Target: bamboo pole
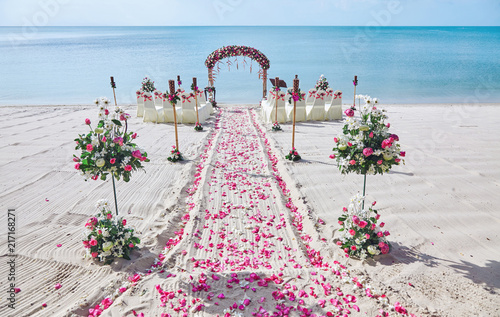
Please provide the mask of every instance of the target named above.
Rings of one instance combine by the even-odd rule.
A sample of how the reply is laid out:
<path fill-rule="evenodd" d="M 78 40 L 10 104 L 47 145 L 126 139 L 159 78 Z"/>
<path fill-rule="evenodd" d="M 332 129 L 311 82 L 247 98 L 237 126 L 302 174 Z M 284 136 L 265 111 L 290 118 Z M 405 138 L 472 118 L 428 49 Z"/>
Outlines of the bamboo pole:
<path fill-rule="evenodd" d="M 115 93 L 116 83 L 114 81 L 114 77 L 112 76 L 110 77 L 111 81 L 111 85 L 113 90 L 114 99 L 115 103 L 115 106 L 117 106 L 116 94 Z"/>
<path fill-rule="evenodd" d="M 279 93 L 278 95 L 279 88 L 279 77 L 276 77 L 275 80 L 275 86 L 276 88 L 277 86 L 278 90 L 275 90 L 275 119 L 275 123 L 277 123 L 277 117 L 278 107 L 278 103 Z"/>
<path fill-rule="evenodd" d="M 263 98 L 266 98 L 267 90 L 267 69 L 264 69 L 263 72 Z"/>
<path fill-rule="evenodd" d="M 197 78 L 195 77 L 193 77 L 194 92 L 195 98 L 196 114 L 197 120 L 197 124 L 199 124 L 198 106 L 197 101 Z"/>
<path fill-rule="evenodd" d="M 293 120 L 293 124 L 292 143 L 292 150 L 295 149 L 294 143 L 295 139 L 295 134 L 296 116 L 296 100 L 294 99 Z M 295 75 L 295 78 L 293 82 L 293 92 L 297 94 L 298 92 L 299 86 L 299 82 L 298 75 Z M 293 94 L 292 97 L 293 99 Z"/>
<path fill-rule="evenodd" d="M 353 100 L 354 98 L 354 102 L 353 106 L 355 107 L 356 106 L 355 101 L 356 93 L 356 89 L 358 81 L 357 80 L 357 76 L 354 76 L 354 82 L 353 80 L 354 88 L 354 95 Z"/>
<path fill-rule="evenodd" d="M 173 107 L 174 120 L 175 132 L 176 149 L 180 152 L 179 148 L 178 139 L 177 122 L 176 115 L 176 111 L 175 102 L 172 101 L 171 103 Z M 169 80 L 170 95 L 171 94 L 175 94 L 175 84 L 174 80 Z"/>

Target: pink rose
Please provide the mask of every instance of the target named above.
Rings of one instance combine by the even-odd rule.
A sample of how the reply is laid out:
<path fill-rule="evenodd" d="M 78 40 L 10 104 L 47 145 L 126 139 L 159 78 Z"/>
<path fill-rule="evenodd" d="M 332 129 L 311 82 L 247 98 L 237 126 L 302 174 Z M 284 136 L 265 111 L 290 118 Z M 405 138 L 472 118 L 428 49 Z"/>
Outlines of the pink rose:
<path fill-rule="evenodd" d="M 399 139 L 398 135 L 394 134 L 391 134 L 390 136 L 393 140 L 398 141 L 399 141 Z"/>
<path fill-rule="evenodd" d="M 358 218 L 356 215 L 353 215 L 352 218 L 352 222 L 353 220 L 354 224 L 359 224 L 360 222 L 359 216 Z"/>
<path fill-rule="evenodd" d="M 371 228 L 372 232 L 376 227 L 376 224 L 374 223 L 372 223 Z"/>
<path fill-rule="evenodd" d="M 345 116 L 352 117 L 354 116 L 354 110 L 350 108 L 344 111 L 346 112 L 343 112 L 347 115 Z"/>
<path fill-rule="evenodd" d="M 102 234 L 102 230 L 98 230 L 98 233 L 99 235 Z"/>
<path fill-rule="evenodd" d="M 112 214 L 110 213 L 109 212 L 106 216 L 108 220 L 112 219 Z"/>
<path fill-rule="evenodd" d="M 110 164 L 115 164 L 116 160 L 115 158 L 111 158 L 110 160 Z"/>
<path fill-rule="evenodd" d="M 337 241 L 336 243 L 339 247 L 340 245 L 341 247 L 342 243 L 341 241 Z"/>
<path fill-rule="evenodd" d="M 91 255 L 94 259 L 95 258 L 98 256 L 98 253 L 96 252 L 92 252 Z"/>
<path fill-rule="evenodd" d="M 370 239 L 370 234 L 366 233 L 368 234 L 365 234 L 365 238 L 368 239 Z"/>
<path fill-rule="evenodd" d="M 131 153 L 133 157 L 137 158 L 141 158 L 142 156 L 140 150 L 135 150 L 137 151 L 134 151 Z"/>
<path fill-rule="evenodd" d="M 343 221 L 338 221 L 339 225 L 343 225 Z"/>
<path fill-rule="evenodd" d="M 385 225 L 384 221 L 383 223 L 382 221 L 380 224 L 380 227 L 384 227 Z M 377 214 L 377 216 L 378 216 L 378 215 Z"/>
<path fill-rule="evenodd" d="M 346 212 L 349 210 L 345 207 L 343 207 L 343 211 Z"/>
<path fill-rule="evenodd" d="M 384 231 L 384 235 L 387 236 L 391 235 L 390 234 L 389 231 Z"/>
<path fill-rule="evenodd" d="M 344 252 L 346 253 L 350 250 L 348 248 L 344 248 Z"/>
<path fill-rule="evenodd" d="M 335 159 L 336 156 L 333 154 L 329 156 L 331 159 Z"/>
<path fill-rule="evenodd" d="M 132 136 L 132 139 L 135 139 L 137 137 L 137 133 L 133 133 L 135 134 L 132 134 L 131 138 Z"/>
<path fill-rule="evenodd" d="M 134 248 L 134 244 L 132 243 L 130 243 L 129 246 L 130 248 Z"/>
<path fill-rule="evenodd" d="M 399 163 L 401 160 L 397 158 L 395 160 L 396 163 Z"/>
<path fill-rule="evenodd" d="M 104 113 L 105 115 L 109 115 L 109 110 L 107 109 L 105 109 Z"/>
<path fill-rule="evenodd" d="M 54 286 L 57 291 L 59 289 L 63 286 L 59 283 L 56 283 L 58 284 L 54 284 L 56 285 Z"/>
<path fill-rule="evenodd" d="M 83 241 L 84 248 L 90 248 L 90 246 L 89 241 Z"/>
<path fill-rule="evenodd" d="M 386 128 L 390 128 L 390 123 L 389 123 L 386 125 L 388 127 Z"/>
<path fill-rule="evenodd" d="M 367 148 L 363 149 L 363 155 L 367 157 L 373 154 L 373 152 L 374 152 L 372 148 Z"/>
<path fill-rule="evenodd" d="M 378 232 L 377 235 L 379 237 L 383 237 L 384 236 L 383 232 Z"/>
<path fill-rule="evenodd" d="M 371 132 L 370 131 L 369 138 L 373 138 L 374 136 L 373 132 Z"/>
<path fill-rule="evenodd" d="M 360 221 L 358 225 L 361 229 L 362 228 L 366 227 L 367 224 L 369 224 L 365 221 Z"/>
<path fill-rule="evenodd" d="M 352 251 L 355 251 L 357 249 L 355 245 L 352 245 L 351 248 Z"/>
<path fill-rule="evenodd" d="M 377 163 L 379 165 L 380 165 L 384 162 L 382 160 L 378 160 Z"/>
<path fill-rule="evenodd" d="M 122 221 L 122 225 L 125 226 L 127 222 L 126 219 L 123 219 Z"/>
<path fill-rule="evenodd" d="M 336 137 L 334 137 L 334 142 L 337 143 L 338 143 L 338 138 Z"/>
<path fill-rule="evenodd" d="M 75 164 L 75 169 L 79 170 L 81 165 L 82 164 L 79 163 Z"/>
<path fill-rule="evenodd" d="M 74 157 L 73 160 L 75 162 L 80 162 L 80 158 L 76 157 Z"/>
<path fill-rule="evenodd" d="M 356 161 L 354 160 L 352 160 L 349 162 L 351 165 L 355 165 L 356 163 Z"/>
<path fill-rule="evenodd" d="M 91 120 L 87 118 L 86 117 L 85 122 L 88 126 L 89 125 L 91 124 Z"/>
<path fill-rule="evenodd" d="M 380 217 L 380 215 L 378 213 L 375 218 L 376 218 L 377 221 Z"/>
<path fill-rule="evenodd" d="M 400 154 L 401 157 L 405 157 L 405 151 L 401 151 Z"/>
<path fill-rule="evenodd" d="M 89 152 L 93 151 L 93 147 L 92 144 L 88 144 L 86 147 L 87 151 Z"/>
<path fill-rule="evenodd" d="M 106 143 L 107 139 L 105 136 L 103 136 L 102 141 L 104 143 Z"/>
<path fill-rule="evenodd" d="M 352 147 L 352 143 L 350 142 L 347 143 L 348 147 Z"/>
<path fill-rule="evenodd" d="M 356 232 L 354 229 L 350 229 L 349 232 L 350 235 L 353 236 L 357 233 Z"/>
<path fill-rule="evenodd" d="M 131 171 L 132 169 L 131 165 L 126 165 L 124 168 L 125 171 Z"/>
<path fill-rule="evenodd" d="M 89 243 L 91 246 L 96 246 L 98 243 L 98 241 L 92 238 Z"/>

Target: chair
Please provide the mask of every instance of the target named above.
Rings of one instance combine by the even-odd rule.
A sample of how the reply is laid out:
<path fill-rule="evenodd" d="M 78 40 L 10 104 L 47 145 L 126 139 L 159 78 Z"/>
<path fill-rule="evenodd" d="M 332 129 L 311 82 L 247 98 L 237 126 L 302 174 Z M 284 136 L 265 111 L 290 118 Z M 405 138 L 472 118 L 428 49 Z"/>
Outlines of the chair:
<path fill-rule="evenodd" d="M 273 107 L 275 107 L 275 103 L 276 99 L 275 96 L 276 96 L 275 92 L 271 90 L 270 92 L 269 90 L 269 97 L 267 100 L 263 100 L 261 105 L 262 109 L 261 108 L 263 118 L 264 118 L 266 122 L 268 122 L 268 118 L 270 118 L 270 114 L 272 111 Z"/>
<path fill-rule="evenodd" d="M 173 107 L 169 100 L 164 98 L 163 107 L 164 122 L 167 122 L 174 123 L 174 116 Z M 182 109 L 179 102 L 177 103 L 176 104 L 176 115 L 177 123 L 181 123 L 182 115 Z"/>
<path fill-rule="evenodd" d="M 334 92 L 332 88 L 328 88 L 327 90 L 326 88 L 325 104 L 327 105 L 331 104 L 333 97 L 333 92 Z"/>
<path fill-rule="evenodd" d="M 285 93 L 280 91 L 276 94 L 278 97 L 278 105 L 277 120 L 279 123 L 283 123 L 287 121 L 286 109 L 285 104 Z M 274 103 L 272 107 L 268 106 L 268 113 L 267 111 L 268 116 L 266 121 L 270 123 L 274 123 L 276 120 L 276 99 L 274 99 Z"/>
<path fill-rule="evenodd" d="M 164 106 L 163 105 L 163 93 L 161 91 L 157 90 L 153 91 L 154 99 L 155 106 L 160 107 Z"/>
<path fill-rule="evenodd" d="M 306 112 L 306 103 L 305 101 L 306 93 L 302 93 L 302 100 L 296 102 L 296 122 L 302 121 L 306 121 L 307 117 Z M 293 121 L 293 99 L 291 100 L 291 104 L 286 101 L 287 103 L 287 117 L 289 121 Z"/>
<path fill-rule="evenodd" d="M 317 93 L 312 105 L 307 105 L 307 102 L 306 104 L 307 120 L 310 120 L 321 121 L 325 119 L 325 102 L 324 98 L 326 94 L 324 91 L 320 90 Z"/>
<path fill-rule="evenodd" d="M 166 122 L 165 119 L 165 112 L 164 108 L 165 100 L 163 97 L 163 93 L 159 92 L 157 95 L 155 90 L 155 106 L 158 116 L 157 122 Z"/>
<path fill-rule="evenodd" d="M 312 105 L 316 97 L 316 89 L 312 88 L 314 89 L 309 89 L 308 94 L 306 100 L 306 105 Z"/>
<path fill-rule="evenodd" d="M 195 105 L 194 95 L 192 94 L 182 93 L 181 96 L 182 117 L 181 121 L 183 124 L 188 123 L 193 123 L 197 122 Z"/>
<path fill-rule="evenodd" d="M 214 110 L 211 103 L 206 101 L 205 95 L 203 91 L 202 90 L 198 90 L 197 95 L 197 101 L 199 110 L 203 108 L 205 109 L 205 117 L 204 119 L 208 118 L 210 114 L 214 113 Z"/>
<path fill-rule="evenodd" d="M 325 108 L 327 112 L 326 117 L 329 119 L 333 120 L 337 120 L 342 119 L 342 93 L 340 90 L 336 90 L 333 94 L 333 98 L 331 104 L 326 106 L 328 108 Z"/>
<path fill-rule="evenodd" d="M 144 107 L 143 92 L 142 90 L 138 90 L 136 91 L 137 105 L 137 115 L 138 117 L 142 117 L 144 112 Z"/>
<path fill-rule="evenodd" d="M 144 109 L 143 122 L 153 122 L 157 123 L 158 121 L 158 114 L 155 106 L 153 100 L 153 96 L 148 92 L 144 92 L 143 96 L 144 104 Z"/>

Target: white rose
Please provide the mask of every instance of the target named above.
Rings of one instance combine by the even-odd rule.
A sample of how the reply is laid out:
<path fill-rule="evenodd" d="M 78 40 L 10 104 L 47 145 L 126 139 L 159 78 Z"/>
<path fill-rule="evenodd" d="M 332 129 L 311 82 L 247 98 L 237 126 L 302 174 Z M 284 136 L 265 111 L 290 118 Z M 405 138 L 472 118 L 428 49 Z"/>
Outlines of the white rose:
<path fill-rule="evenodd" d="M 105 164 L 105 160 L 101 158 L 97 160 L 96 163 L 97 167 L 103 167 Z"/>
<path fill-rule="evenodd" d="M 103 247 L 103 251 L 107 252 L 108 251 L 114 246 L 113 242 L 107 241 L 109 242 L 105 242 L 102 247 Z"/>

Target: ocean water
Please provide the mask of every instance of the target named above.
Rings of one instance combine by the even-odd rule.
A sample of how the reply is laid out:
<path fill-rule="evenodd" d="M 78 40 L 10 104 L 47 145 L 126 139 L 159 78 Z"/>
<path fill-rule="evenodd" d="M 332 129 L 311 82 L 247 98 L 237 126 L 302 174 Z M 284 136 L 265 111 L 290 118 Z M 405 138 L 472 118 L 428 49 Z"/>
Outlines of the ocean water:
<path fill-rule="evenodd" d="M 357 92 L 379 98 L 382 103 L 429 103 L 500 102 L 500 27 L 389 27 L 379 28 L 357 27 L 44 27 L 29 29 L 18 27 L 0 27 L 0 104 L 89 104 L 98 96 L 113 97 L 108 78 L 113 75 L 117 83 L 117 97 L 119 104 L 135 103 L 135 91 L 139 88 L 143 77 L 148 76 L 155 80 L 157 89 L 168 90 L 168 80 L 180 75 L 185 89 L 189 89 L 193 77 L 198 77 L 198 87 L 205 87 L 208 83 L 207 69 L 204 64 L 206 57 L 217 48 L 228 45 L 244 45 L 254 47 L 266 55 L 270 61 L 269 78 L 279 77 L 291 85 L 295 74 L 299 75 L 301 90 L 312 88 L 320 75 L 324 74 L 332 88 L 343 90 L 346 102 L 353 96 L 352 78 L 357 74 L 359 82 Z M 258 103 L 262 96 L 262 81 L 258 76 L 258 64 L 241 57 L 231 59 L 232 67 L 224 59 L 215 83 L 218 103 Z"/>

